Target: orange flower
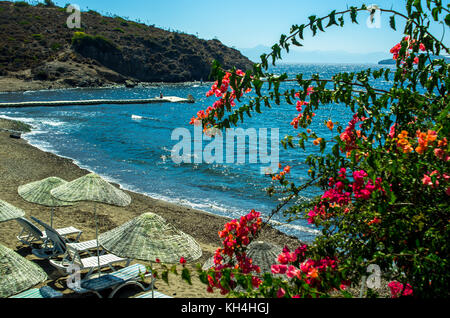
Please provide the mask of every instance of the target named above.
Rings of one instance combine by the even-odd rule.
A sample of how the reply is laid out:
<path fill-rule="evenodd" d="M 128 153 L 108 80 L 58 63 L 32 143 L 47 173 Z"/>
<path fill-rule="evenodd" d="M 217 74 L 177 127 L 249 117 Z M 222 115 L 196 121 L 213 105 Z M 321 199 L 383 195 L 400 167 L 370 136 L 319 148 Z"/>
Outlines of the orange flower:
<path fill-rule="evenodd" d="M 331 132 L 334 128 L 334 124 L 330 119 L 327 123 L 327 127 Z"/>
<path fill-rule="evenodd" d="M 443 148 L 447 147 L 447 138 L 445 137 L 442 139 L 444 140 L 438 141 L 438 148 Z"/>
<path fill-rule="evenodd" d="M 307 275 L 309 275 L 307 276 L 313 279 L 317 278 L 319 276 L 318 273 L 318 272 L 317 268 L 312 268 L 308 273 Z"/>
<path fill-rule="evenodd" d="M 320 145 L 323 139 L 324 138 L 317 138 L 317 139 L 313 141 L 313 143 L 315 146 Z"/>
<path fill-rule="evenodd" d="M 419 145 L 416 149 L 416 153 L 422 154 L 426 151 L 430 144 L 436 141 L 437 139 L 437 133 L 434 131 L 430 130 L 429 129 L 427 133 L 422 132 L 419 130 L 416 135 L 417 135 Z"/>
<path fill-rule="evenodd" d="M 397 146 L 402 149 L 403 153 L 410 153 L 414 150 L 413 149 L 409 141 L 408 140 L 408 133 L 407 131 L 403 131 L 398 135 L 398 139 Z"/>

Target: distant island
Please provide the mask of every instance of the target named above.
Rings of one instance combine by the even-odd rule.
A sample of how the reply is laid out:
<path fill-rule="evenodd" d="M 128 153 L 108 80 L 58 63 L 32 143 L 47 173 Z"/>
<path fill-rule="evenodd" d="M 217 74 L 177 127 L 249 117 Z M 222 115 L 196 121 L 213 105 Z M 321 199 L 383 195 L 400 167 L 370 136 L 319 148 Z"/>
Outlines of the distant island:
<path fill-rule="evenodd" d="M 378 62 L 379 65 L 396 65 L 396 60 L 392 59 L 385 59 Z M 439 59 L 443 59 L 448 63 L 450 61 L 450 57 L 441 56 L 437 56 L 434 55 L 430 56 L 432 60 Z"/>
<path fill-rule="evenodd" d="M 54 88 L 85 87 L 97 87 L 115 85 L 133 86 L 140 82 L 180 82 L 208 80 L 211 63 L 215 58 L 226 68 L 236 67 L 244 70 L 252 67 L 253 63 L 237 50 L 224 45 L 218 40 L 204 40 L 192 35 L 179 32 L 172 32 L 119 17 L 108 17 L 91 10 L 81 13 L 81 29 L 71 29 L 65 24 L 69 15 L 64 8 L 40 3 L 34 6 L 22 1 L 16 2 L 0 1 L 0 20 L 2 24 L 0 31 L 0 91 L 28 90 Z"/>

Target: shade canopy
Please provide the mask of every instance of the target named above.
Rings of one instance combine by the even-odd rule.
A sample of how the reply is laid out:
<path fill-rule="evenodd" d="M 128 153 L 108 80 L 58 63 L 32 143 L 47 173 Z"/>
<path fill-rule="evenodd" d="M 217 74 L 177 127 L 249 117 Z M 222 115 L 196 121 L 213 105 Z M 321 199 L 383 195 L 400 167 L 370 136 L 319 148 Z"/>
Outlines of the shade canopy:
<path fill-rule="evenodd" d="M 267 242 L 258 241 L 250 243 L 247 250 L 247 256 L 252 259 L 254 265 L 260 266 L 261 273 L 270 273 L 272 265 L 277 263 L 277 258 L 282 252 L 282 248 L 276 245 Z M 204 264 L 202 268 L 203 270 L 207 270 L 214 267 L 214 257 L 210 257 Z M 229 258 L 226 256 L 224 262 L 228 262 Z"/>
<path fill-rule="evenodd" d="M 128 206 L 131 202 L 131 197 L 124 192 L 118 189 L 106 181 L 96 174 L 92 173 L 62 185 L 52 190 L 51 191 L 51 195 L 60 200 L 69 202 L 90 201 L 98 202 L 123 207 Z"/>
<path fill-rule="evenodd" d="M 126 258 L 130 258 L 144 261 L 155 262 L 159 260 L 164 263 L 173 264 L 178 263 L 182 257 L 188 262 L 194 261 L 201 257 L 202 251 L 198 243 L 189 235 L 179 230 L 172 225 L 166 222 L 162 217 L 152 213 L 146 213 L 108 232 L 104 233 L 99 236 L 99 242 L 102 247 L 111 253 Z"/>
<path fill-rule="evenodd" d="M 24 211 L 2 200 L 0 200 L 0 222 L 4 222 L 15 219 L 21 217 L 25 215 Z"/>
<path fill-rule="evenodd" d="M 34 286 L 46 280 L 47 280 L 47 275 L 44 270 L 34 263 L 21 256 L 12 250 L 0 244 L 0 298 L 5 298 L 17 294 Z"/>
<path fill-rule="evenodd" d="M 67 181 L 57 177 L 50 177 L 43 180 L 30 183 L 25 185 L 19 186 L 18 191 L 19 195 L 25 200 L 29 202 L 38 204 L 50 207 L 55 207 L 68 206 L 73 205 L 73 202 L 69 202 L 56 199 L 55 197 L 51 195 L 50 191 L 62 185 L 67 184 Z"/>

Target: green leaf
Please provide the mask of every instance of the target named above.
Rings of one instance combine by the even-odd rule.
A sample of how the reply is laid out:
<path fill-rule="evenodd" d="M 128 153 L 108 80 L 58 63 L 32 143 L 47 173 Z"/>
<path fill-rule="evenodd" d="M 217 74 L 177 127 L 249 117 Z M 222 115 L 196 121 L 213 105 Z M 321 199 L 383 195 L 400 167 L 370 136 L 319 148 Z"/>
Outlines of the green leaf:
<path fill-rule="evenodd" d="M 169 280 L 168 271 L 164 271 L 163 273 L 162 271 L 161 278 L 161 279 L 169 285 Z"/>
<path fill-rule="evenodd" d="M 395 16 L 396 15 L 390 17 L 390 27 L 394 30 L 396 30 L 396 27 Z"/>
<path fill-rule="evenodd" d="M 183 280 L 184 280 L 190 285 L 192 285 L 191 279 L 191 275 L 189 270 L 187 268 L 183 268 L 181 276 Z"/>
<path fill-rule="evenodd" d="M 445 17 L 445 23 L 448 25 L 446 26 L 450 26 L 450 14 L 446 14 L 448 15 Z"/>
<path fill-rule="evenodd" d="M 352 23 L 354 23 L 358 24 L 357 19 L 357 8 L 352 6 L 351 8 L 350 6 L 351 11 L 350 15 L 351 17 Z"/>
<path fill-rule="evenodd" d="M 439 13 L 440 13 L 438 8 L 436 7 L 434 8 L 433 8 L 432 12 L 432 16 L 435 21 L 438 21 L 439 19 Z"/>
<path fill-rule="evenodd" d="M 336 11 L 337 10 L 335 10 L 331 12 L 329 18 L 329 22 L 326 27 L 327 28 L 333 25 L 338 25 L 336 21 L 335 15 Z"/>
<path fill-rule="evenodd" d="M 300 46 L 299 47 L 303 46 L 300 42 L 293 37 L 291 40 L 292 44 L 296 46 Z"/>
<path fill-rule="evenodd" d="M 303 36 L 303 31 L 305 27 L 305 25 L 303 24 L 299 27 L 298 32 L 298 34 L 299 38 L 303 40 L 304 39 Z"/>
<path fill-rule="evenodd" d="M 318 27 L 320 31 L 325 32 L 323 28 L 322 21 L 323 20 L 319 19 L 317 21 L 317 27 Z"/>

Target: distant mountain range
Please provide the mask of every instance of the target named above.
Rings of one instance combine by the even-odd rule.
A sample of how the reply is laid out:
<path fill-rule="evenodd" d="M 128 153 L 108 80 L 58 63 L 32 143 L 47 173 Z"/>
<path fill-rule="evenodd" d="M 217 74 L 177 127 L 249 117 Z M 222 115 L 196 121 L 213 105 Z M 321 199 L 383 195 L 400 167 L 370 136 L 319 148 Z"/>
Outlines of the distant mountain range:
<path fill-rule="evenodd" d="M 282 63 L 352 63 L 356 64 L 363 63 L 372 63 L 376 64 L 381 60 L 389 58 L 390 53 L 386 52 L 354 53 L 343 51 L 311 51 L 295 48 L 290 50 L 290 54 L 282 53 Z M 239 49 L 242 54 L 255 62 L 259 62 L 261 54 L 265 53 L 269 53 L 272 51 L 270 47 L 261 45 L 253 48 L 243 48 Z"/>

